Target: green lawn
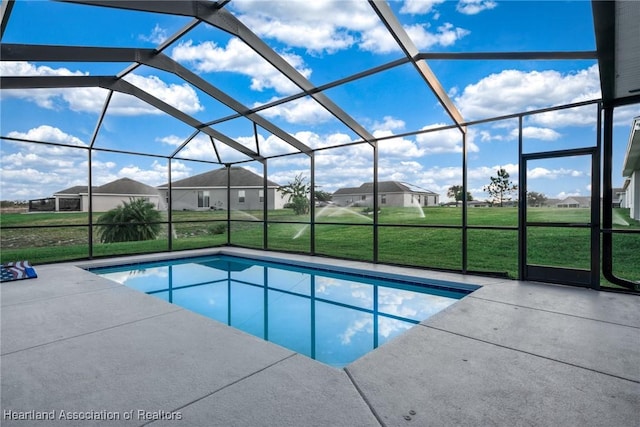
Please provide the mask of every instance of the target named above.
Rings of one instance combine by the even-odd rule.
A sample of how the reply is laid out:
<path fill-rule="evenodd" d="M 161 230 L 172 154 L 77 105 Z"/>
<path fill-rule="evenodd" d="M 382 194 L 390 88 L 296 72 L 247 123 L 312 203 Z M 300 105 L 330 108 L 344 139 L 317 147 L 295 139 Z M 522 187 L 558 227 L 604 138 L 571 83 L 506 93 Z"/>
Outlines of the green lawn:
<path fill-rule="evenodd" d="M 462 231 L 453 227 L 462 225 L 462 212 L 460 208 L 382 208 L 379 213 L 378 240 L 379 262 L 435 268 L 462 269 Z M 0 256 L 2 262 L 28 258 L 33 264 L 88 258 L 88 217 L 87 213 L 39 213 L 35 214 L 5 214 L 1 215 Z M 164 224 L 162 235 L 154 241 L 102 244 L 95 229 L 93 253 L 95 257 L 167 251 L 169 231 L 173 238 L 173 250 L 181 250 L 219 246 L 227 244 L 226 211 L 172 212 L 173 229 Z M 315 250 L 317 254 L 369 261 L 373 259 L 373 216 L 361 208 L 332 208 L 316 209 Z M 583 268 L 589 268 L 590 242 L 588 229 L 542 227 L 529 227 L 528 232 L 528 261 L 535 264 Z M 518 230 L 468 229 L 468 270 L 473 271 L 498 273 L 517 277 Z M 268 249 L 307 253 L 311 249 L 309 216 L 296 216 L 289 210 L 268 211 Z M 263 211 L 255 212 L 232 212 L 231 245 L 263 249 L 265 232 Z M 614 270 L 618 276 L 635 281 L 640 280 L 640 235 L 617 233 L 614 237 Z M 518 208 L 470 208 L 468 212 L 468 226 L 493 227 L 518 227 Z M 528 210 L 528 220 L 536 222 L 588 222 L 588 209 L 533 208 Z M 615 209 L 616 229 L 640 229 L 640 223 L 630 220 L 625 209 Z M 6 227 L 46 227 L 16 229 Z"/>

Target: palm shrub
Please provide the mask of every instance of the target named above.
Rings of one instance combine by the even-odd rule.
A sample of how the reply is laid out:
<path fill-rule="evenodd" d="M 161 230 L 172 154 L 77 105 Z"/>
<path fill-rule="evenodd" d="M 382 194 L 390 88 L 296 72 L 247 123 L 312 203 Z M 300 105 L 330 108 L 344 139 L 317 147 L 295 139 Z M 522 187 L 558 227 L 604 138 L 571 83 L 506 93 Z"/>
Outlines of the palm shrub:
<path fill-rule="evenodd" d="M 152 203 L 144 199 L 139 198 L 137 199 L 132 199 L 105 213 L 98 218 L 97 223 L 99 236 L 102 243 L 107 243 L 150 240 L 155 239 L 161 230 L 161 214 Z"/>

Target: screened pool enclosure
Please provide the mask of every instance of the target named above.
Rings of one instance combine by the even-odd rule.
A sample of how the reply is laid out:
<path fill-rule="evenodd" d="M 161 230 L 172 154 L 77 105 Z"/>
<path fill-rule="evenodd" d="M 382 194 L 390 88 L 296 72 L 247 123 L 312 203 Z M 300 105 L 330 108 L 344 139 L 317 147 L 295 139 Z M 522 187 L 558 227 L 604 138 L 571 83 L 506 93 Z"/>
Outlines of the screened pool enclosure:
<path fill-rule="evenodd" d="M 23 1 L 2 2 L 1 86 L 2 98 L 2 262 L 26 258 L 38 263 L 224 246 L 228 245 L 416 267 L 638 292 L 640 280 L 640 71 L 640 3 L 631 1 L 555 2 L 439 2 L 333 1 L 318 3 L 298 1 Z M 153 226 L 153 239 L 112 241 L 104 238 L 105 213 L 141 198 L 160 214 L 152 219 L 114 220 L 110 226 Z"/>

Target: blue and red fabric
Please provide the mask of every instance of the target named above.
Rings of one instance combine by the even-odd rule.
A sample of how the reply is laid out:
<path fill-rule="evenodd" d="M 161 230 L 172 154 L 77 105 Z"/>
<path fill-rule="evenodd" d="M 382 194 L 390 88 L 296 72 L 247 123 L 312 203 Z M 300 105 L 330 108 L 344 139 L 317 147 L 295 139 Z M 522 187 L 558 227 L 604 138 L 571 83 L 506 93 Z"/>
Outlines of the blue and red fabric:
<path fill-rule="evenodd" d="M 3 264 L 1 267 L 1 271 L 0 282 L 12 281 L 17 280 L 28 279 L 37 277 L 37 275 L 34 268 L 30 265 L 29 261 L 19 261 Z"/>

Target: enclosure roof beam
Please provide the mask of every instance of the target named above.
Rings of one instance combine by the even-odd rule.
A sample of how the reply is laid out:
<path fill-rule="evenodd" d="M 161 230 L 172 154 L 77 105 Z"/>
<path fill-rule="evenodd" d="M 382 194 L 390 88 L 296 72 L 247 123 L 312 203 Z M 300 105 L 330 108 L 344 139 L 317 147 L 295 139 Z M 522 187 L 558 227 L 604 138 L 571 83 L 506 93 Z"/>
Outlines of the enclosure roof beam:
<path fill-rule="evenodd" d="M 128 1 L 98 0 L 93 1 L 83 0 L 63 0 L 75 3 L 80 3 L 90 5 L 111 7 L 161 13 L 182 15 L 195 17 L 213 26 L 229 33 L 244 41 L 251 48 L 301 89 L 305 93 L 314 99 L 335 117 L 348 127 L 363 139 L 371 144 L 375 142 L 375 137 L 325 95 L 319 92 L 312 83 L 278 54 L 231 13 L 223 9 L 227 1 L 215 3 L 197 0 L 176 2 Z"/>
<path fill-rule="evenodd" d="M 109 88 L 120 92 L 129 94 L 159 109 L 192 127 L 198 129 L 204 133 L 222 142 L 240 152 L 256 160 L 262 161 L 263 157 L 227 136 L 205 125 L 194 118 L 186 114 L 181 111 L 124 80 L 114 80 Z"/>
<path fill-rule="evenodd" d="M 203 91 L 228 107 L 257 124 L 302 152 L 309 154 L 312 149 L 299 140 L 250 109 L 163 53 L 159 53 L 153 49 L 120 48 L 34 45 L 10 44 L 2 44 L 0 52 L 1 60 L 14 61 L 47 61 L 70 62 L 138 62 L 174 74 Z"/>
<path fill-rule="evenodd" d="M 216 2 L 205 0 L 177 1 L 159 1 L 137 0 L 57 0 L 61 2 L 82 4 L 123 9 L 175 15 L 196 17 L 201 14 L 224 7 L 228 2 L 228 0 Z"/>
<path fill-rule="evenodd" d="M 5 61 L 30 61 L 47 62 L 47 61 L 66 62 L 148 62 L 158 53 L 153 49 L 126 48 L 72 46 L 44 45 L 11 44 L 5 43 L 0 46 L 0 60 Z"/>
<path fill-rule="evenodd" d="M 91 87 L 99 87 L 131 95 L 151 105 L 190 126 L 220 141 L 255 160 L 265 160 L 262 156 L 223 134 L 209 127 L 192 117 L 126 81 L 112 76 L 31 76 L 7 77 L 1 76 L 0 85 L 4 89 L 64 88 Z"/>
<path fill-rule="evenodd" d="M 416 46 L 397 19 L 386 1 L 380 0 L 369 0 L 369 3 L 397 42 L 407 57 L 411 59 L 413 64 L 449 115 L 462 131 L 465 132 L 463 117 L 454 104 L 431 69 L 425 61 L 418 59 L 419 52 Z"/>
<path fill-rule="evenodd" d="M 0 5 L 0 19 L 1 23 L 0 26 L 0 39 L 2 38 L 10 17 L 15 1 L 13 0 L 4 0 Z"/>
<path fill-rule="evenodd" d="M 201 77 L 186 68 L 164 54 L 159 54 L 149 60 L 146 64 L 152 67 L 161 69 L 176 74 L 184 80 L 192 84 L 225 105 L 268 131 L 300 151 L 307 154 L 311 153 L 312 149 L 285 131 L 261 116 L 233 98 L 211 84 Z"/>
<path fill-rule="evenodd" d="M 323 93 L 319 92 L 312 83 L 297 70 L 233 15 L 224 9 L 220 9 L 205 16 L 199 16 L 204 21 L 237 37 L 243 41 L 257 53 L 306 93 L 306 94 L 314 99 L 334 116 L 363 139 L 369 143 L 373 144 L 376 138 Z"/>
<path fill-rule="evenodd" d="M 438 60 L 586 60 L 590 59 L 597 60 L 597 51 L 531 51 L 529 52 L 423 52 L 416 55 L 417 60 L 437 59 Z"/>

